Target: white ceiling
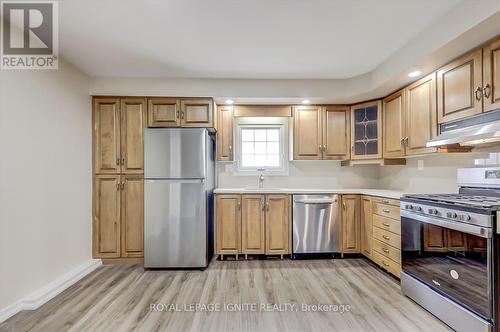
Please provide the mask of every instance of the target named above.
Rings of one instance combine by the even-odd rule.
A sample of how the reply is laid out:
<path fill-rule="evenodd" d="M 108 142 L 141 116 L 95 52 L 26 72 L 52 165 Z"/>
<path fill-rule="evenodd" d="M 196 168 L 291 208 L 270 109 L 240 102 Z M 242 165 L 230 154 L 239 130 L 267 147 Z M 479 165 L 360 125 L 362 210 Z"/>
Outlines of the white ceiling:
<path fill-rule="evenodd" d="M 372 71 L 424 30 L 444 16 L 462 1 L 458 0 L 350 0 L 140 0 L 60 0 L 60 48 L 62 56 L 91 76 L 112 77 L 236 78 L 338 79 L 354 77 Z"/>

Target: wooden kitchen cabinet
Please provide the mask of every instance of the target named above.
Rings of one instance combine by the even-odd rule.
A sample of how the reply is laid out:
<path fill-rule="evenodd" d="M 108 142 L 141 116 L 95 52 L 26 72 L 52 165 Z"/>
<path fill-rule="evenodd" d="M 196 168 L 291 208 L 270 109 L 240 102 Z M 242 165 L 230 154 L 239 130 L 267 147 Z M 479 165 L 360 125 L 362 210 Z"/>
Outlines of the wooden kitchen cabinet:
<path fill-rule="evenodd" d="M 99 175 L 94 177 L 93 193 L 93 225 L 92 229 L 93 235 L 93 258 L 116 258 L 120 257 L 120 222 L 121 206 L 120 175 Z"/>
<path fill-rule="evenodd" d="M 406 136 L 405 123 L 405 97 L 404 90 L 400 90 L 383 99 L 383 158 L 399 158 L 405 156 L 405 140 Z"/>
<path fill-rule="evenodd" d="M 376 159 L 382 158 L 382 102 L 379 100 L 353 105 L 351 107 L 351 160 Z"/>
<path fill-rule="evenodd" d="M 500 110 L 500 37 L 487 45 L 483 49 L 483 83 L 484 111 Z"/>
<path fill-rule="evenodd" d="M 293 146 L 294 160 L 322 160 L 322 108 L 319 106 L 296 106 L 293 113 L 294 123 Z"/>
<path fill-rule="evenodd" d="M 444 66 L 437 71 L 437 101 L 438 123 L 443 123 L 464 118 L 481 113 L 483 109 L 482 100 L 482 49 L 479 48 L 463 56 Z"/>
<path fill-rule="evenodd" d="M 180 116 L 180 100 L 175 98 L 150 98 L 148 101 L 148 127 L 180 127 L 181 123 Z"/>
<path fill-rule="evenodd" d="M 426 147 L 426 143 L 437 136 L 437 130 L 438 126 L 437 121 L 436 98 L 436 72 L 416 81 L 405 88 L 406 102 L 405 114 L 406 122 L 406 129 L 405 154 L 409 156 L 437 152 L 437 148 L 430 148 Z"/>
<path fill-rule="evenodd" d="M 246 254 L 265 254 L 265 195 L 242 195 L 241 198 L 242 209 L 241 214 L 242 214 L 241 221 L 242 227 L 241 234 L 242 240 L 241 249 L 241 253 Z"/>
<path fill-rule="evenodd" d="M 142 98 L 127 98 L 123 99 L 109 98 L 95 98 L 93 115 L 94 127 L 93 136 L 94 173 L 99 174 L 111 174 L 126 173 L 141 174 L 144 170 L 144 140 L 143 136 L 146 111 L 146 100 Z"/>
<path fill-rule="evenodd" d="M 322 150 L 322 159 L 327 160 L 348 160 L 350 156 L 350 116 L 349 107 L 345 106 L 325 106 L 323 112 L 322 129 L 323 133 L 322 142 L 323 145 Z"/>
<path fill-rule="evenodd" d="M 291 253 L 291 246 L 290 242 L 291 236 L 291 228 L 290 197 L 289 195 L 267 195 L 265 201 L 266 213 L 265 211 L 266 229 L 266 248 L 265 253 L 269 255 L 273 255 L 277 254 L 282 255 Z"/>
<path fill-rule="evenodd" d="M 143 257 L 144 253 L 144 246 L 143 242 L 144 236 L 144 178 L 140 175 L 123 175 L 121 182 L 121 219 L 120 217 L 121 223 L 121 257 Z"/>
<path fill-rule="evenodd" d="M 423 225 L 424 250 L 430 252 L 446 252 L 447 250 L 446 237 L 445 230 L 441 227 L 428 224 Z"/>
<path fill-rule="evenodd" d="M 341 223 L 342 253 L 360 253 L 361 248 L 360 223 L 360 212 L 359 214 L 360 199 L 358 195 L 342 195 Z"/>
<path fill-rule="evenodd" d="M 180 103 L 181 107 L 181 127 L 196 127 L 207 128 L 214 127 L 213 118 L 213 103 L 212 99 L 182 99 Z"/>
<path fill-rule="evenodd" d="M 361 253 L 369 258 L 371 257 L 372 245 L 372 203 L 372 199 L 368 196 L 362 196 L 361 199 Z"/>
<path fill-rule="evenodd" d="M 217 160 L 222 161 L 233 161 L 233 107 L 231 106 L 218 106 L 217 119 Z"/>
<path fill-rule="evenodd" d="M 241 195 L 217 195 L 216 198 L 216 253 L 221 255 L 226 254 L 237 254 L 241 253 Z"/>
<path fill-rule="evenodd" d="M 94 172 L 100 174 L 108 174 L 119 173 L 121 169 L 120 122 L 121 122 L 120 109 L 120 100 L 116 98 L 95 98 L 93 108 L 93 144 Z"/>

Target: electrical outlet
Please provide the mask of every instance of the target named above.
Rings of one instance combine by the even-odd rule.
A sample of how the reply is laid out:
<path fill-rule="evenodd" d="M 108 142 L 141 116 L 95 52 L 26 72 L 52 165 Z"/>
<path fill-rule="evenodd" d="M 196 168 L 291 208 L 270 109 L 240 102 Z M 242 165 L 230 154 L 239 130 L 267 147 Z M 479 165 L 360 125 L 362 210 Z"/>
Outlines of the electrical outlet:
<path fill-rule="evenodd" d="M 424 170 L 424 160 L 418 160 L 417 165 L 418 170 L 420 170 L 420 171 Z"/>

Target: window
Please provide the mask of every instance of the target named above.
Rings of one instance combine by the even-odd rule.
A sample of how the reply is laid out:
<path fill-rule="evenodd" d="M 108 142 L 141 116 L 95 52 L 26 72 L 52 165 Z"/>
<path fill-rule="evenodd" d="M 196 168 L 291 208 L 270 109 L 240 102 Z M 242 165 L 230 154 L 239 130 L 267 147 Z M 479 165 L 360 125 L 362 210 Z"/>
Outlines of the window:
<path fill-rule="evenodd" d="M 235 170 L 236 175 L 254 175 L 263 172 L 267 174 L 280 175 L 288 175 L 288 163 L 286 149 L 286 137 L 285 133 L 287 129 L 286 119 L 284 120 L 278 118 L 273 120 L 268 118 L 264 124 L 262 119 L 252 121 L 251 118 L 242 119 L 236 125 L 236 142 L 235 147 L 237 166 Z M 259 170 L 264 168 L 264 171 Z"/>

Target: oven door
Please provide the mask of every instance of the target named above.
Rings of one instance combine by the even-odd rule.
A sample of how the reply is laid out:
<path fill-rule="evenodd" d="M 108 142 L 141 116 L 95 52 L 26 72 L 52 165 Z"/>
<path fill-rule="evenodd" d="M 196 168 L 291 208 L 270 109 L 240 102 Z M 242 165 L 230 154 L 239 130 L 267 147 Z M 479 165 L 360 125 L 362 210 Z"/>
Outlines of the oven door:
<path fill-rule="evenodd" d="M 491 229 L 459 222 L 449 221 L 443 218 L 431 217 L 417 213 L 401 210 L 402 232 L 402 268 L 405 273 L 424 283 L 439 293 L 488 320 L 492 320 L 492 267 L 492 238 Z"/>

